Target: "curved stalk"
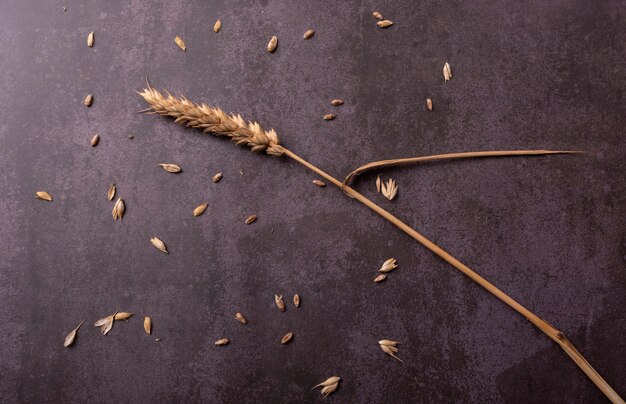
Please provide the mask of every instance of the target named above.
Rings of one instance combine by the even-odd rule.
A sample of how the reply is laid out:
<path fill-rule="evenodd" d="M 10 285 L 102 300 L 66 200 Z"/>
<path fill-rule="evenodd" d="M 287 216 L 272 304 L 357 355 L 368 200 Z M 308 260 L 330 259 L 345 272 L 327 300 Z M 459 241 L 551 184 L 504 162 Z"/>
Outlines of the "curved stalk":
<path fill-rule="evenodd" d="M 434 155 L 406 158 L 383 160 L 368 163 L 357 168 L 348 175 L 343 182 L 344 185 L 348 185 L 352 178 L 366 171 L 378 168 L 398 166 L 416 163 L 440 160 L 465 158 L 488 157 L 516 156 L 533 155 L 568 154 L 582 153 L 582 151 L 563 151 L 541 150 L 507 150 L 503 151 L 485 151 L 469 152 L 451 153 Z"/>

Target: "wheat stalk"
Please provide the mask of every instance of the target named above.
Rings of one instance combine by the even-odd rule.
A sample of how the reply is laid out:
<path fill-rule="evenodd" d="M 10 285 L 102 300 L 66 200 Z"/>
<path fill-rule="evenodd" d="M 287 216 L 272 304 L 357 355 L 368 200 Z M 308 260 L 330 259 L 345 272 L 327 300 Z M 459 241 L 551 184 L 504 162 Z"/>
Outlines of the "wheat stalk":
<path fill-rule="evenodd" d="M 202 130 L 206 133 L 230 137 L 234 143 L 251 147 L 253 151 L 265 151 L 269 154 L 277 156 L 285 155 L 316 173 L 344 191 L 347 195 L 357 200 L 393 224 L 460 271 L 527 319 L 561 347 L 580 368 L 612 402 L 626 404 L 618 394 L 584 358 L 562 332 L 526 308 L 430 240 L 349 186 L 320 169 L 279 144 L 278 137 L 274 130 L 264 131 L 258 123 L 245 122 L 239 115 L 228 115 L 218 108 L 212 108 L 202 104 L 195 104 L 184 97 L 176 98 L 168 92 L 164 95 L 148 85 L 148 88 L 139 93 L 150 106 L 144 112 L 173 117 L 179 123 Z"/>

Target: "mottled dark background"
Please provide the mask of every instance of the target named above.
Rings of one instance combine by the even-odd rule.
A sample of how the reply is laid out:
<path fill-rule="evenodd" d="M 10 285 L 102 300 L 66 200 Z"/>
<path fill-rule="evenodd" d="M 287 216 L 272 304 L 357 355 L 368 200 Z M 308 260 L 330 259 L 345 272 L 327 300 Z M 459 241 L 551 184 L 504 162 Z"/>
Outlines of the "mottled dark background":
<path fill-rule="evenodd" d="M 334 188 L 313 187 L 314 175 L 292 161 L 260 155 L 176 125 L 169 119 L 135 114 L 146 106 L 137 94 L 147 74 L 154 85 L 236 112 L 277 130 L 285 145 L 339 178 L 360 164 L 377 159 L 459 151 L 538 148 L 586 150 L 585 155 L 453 161 L 383 171 L 400 183 L 399 198 L 390 203 L 374 193 L 373 175 L 364 175 L 355 186 L 563 331 L 619 393 L 626 395 L 625 180 L 626 7 L 624 1 L 362 1 L 295 1 L 3 0 L 0 9 L 0 215 L 0 396 L 3 402 L 173 403 L 178 402 L 321 402 L 313 385 L 334 374 L 344 378 L 338 391 L 326 401 L 353 403 L 429 402 L 592 403 L 606 399 L 560 349 L 528 322 L 404 234 Z M 91 323 L 117 309 L 137 313 L 128 323 L 117 323 L 106 338 Z M 122 222 L 113 222 L 105 190 L 115 181 L 128 209 Z M 382 285 L 371 282 L 381 261 L 396 256 L 400 266 Z M 376 344 L 381 337 L 400 340 L 402 364 L 383 354 Z M 302 308 L 276 311 L 273 294 L 302 295 Z M 86 320 L 74 348 L 62 346 L 64 335 L 81 320 Z M 379 30 L 370 14 L 377 9 L 396 24 Z M 168 244 L 170 255 L 161 254 L 148 243 L 155 234 Z M 144 335 L 140 319 L 152 315 L 155 335 Z M 169 175 L 156 164 L 179 163 L 185 171 Z M 444 85 L 441 65 L 448 60 L 455 78 Z M 193 218 L 190 211 L 205 200 L 210 205 L 203 217 Z M 276 53 L 264 49 L 272 34 L 280 38 Z M 250 323 L 243 327 L 232 318 L 236 310 L 245 313 Z M 50 192 L 53 204 L 34 199 L 37 190 Z M 296 334 L 290 346 L 277 343 L 288 330 Z M 172 41 L 179 34 L 189 49 L 183 54 Z M 88 92 L 96 98 L 90 110 L 81 104 Z M 86 47 L 87 32 L 95 31 L 96 47 Z M 217 349 L 212 342 L 225 336 L 231 345 Z M 242 223 L 252 212 L 260 218 L 250 227 Z M 88 144 L 94 132 L 102 137 L 96 149 Z M 432 97 L 436 110 L 427 112 L 423 100 Z M 224 22 L 219 35 L 211 30 L 218 17 Z M 309 42 L 301 39 L 309 27 L 317 32 Z M 219 185 L 209 179 L 219 170 L 225 174 Z M 332 123 L 320 119 L 331 111 L 339 115 Z M 329 106 L 332 98 L 345 99 L 344 107 Z"/>

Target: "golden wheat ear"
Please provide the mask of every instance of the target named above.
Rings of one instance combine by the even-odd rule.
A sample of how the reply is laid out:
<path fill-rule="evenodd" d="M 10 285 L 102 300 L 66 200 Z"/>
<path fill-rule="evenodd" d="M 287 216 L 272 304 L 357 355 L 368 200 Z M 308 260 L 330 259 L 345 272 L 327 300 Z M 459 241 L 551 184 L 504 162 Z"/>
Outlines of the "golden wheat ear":
<path fill-rule="evenodd" d="M 197 104 L 188 100 L 184 97 L 177 98 L 168 93 L 166 96 L 149 86 L 139 93 L 149 105 L 149 112 L 174 118 L 176 122 L 220 136 L 227 136 L 235 143 L 251 147 L 253 151 L 265 150 L 268 154 L 288 157 L 309 169 L 343 190 L 345 194 L 357 200 L 387 220 L 495 296 L 529 321 L 560 346 L 599 389 L 614 403 L 626 403 L 575 348 L 563 333 L 516 301 L 494 285 L 440 247 L 390 213 L 347 185 L 280 145 L 275 130 L 264 131 L 258 123 L 245 122 L 239 115 L 228 115 L 220 109 Z"/>

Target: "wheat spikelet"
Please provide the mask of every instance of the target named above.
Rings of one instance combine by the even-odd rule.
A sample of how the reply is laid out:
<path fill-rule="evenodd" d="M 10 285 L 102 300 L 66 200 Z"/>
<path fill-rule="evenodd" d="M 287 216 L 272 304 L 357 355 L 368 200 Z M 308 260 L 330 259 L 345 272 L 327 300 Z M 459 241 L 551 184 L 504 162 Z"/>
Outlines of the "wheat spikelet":
<path fill-rule="evenodd" d="M 280 146 L 278 136 L 274 130 L 263 130 L 257 122 L 250 122 L 246 123 L 240 115 L 231 114 L 229 115 L 219 108 L 210 107 L 204 104 L 197 104 L 184 97 L 175 97 L 165 90 L 166 96 L 149 85 L 146 89 L 139 93 L 150 106 L 145 112 L 173 117 L 177 123 L 185 124 L 190 127 L 202 129 L 204 133 L 211 133 L 218 136 L 227 136 L 236 144 L 251 147 L 253 151 L 265 151 L 271 155 L 280 156 L 284 155 L 284 149 Z"/>

